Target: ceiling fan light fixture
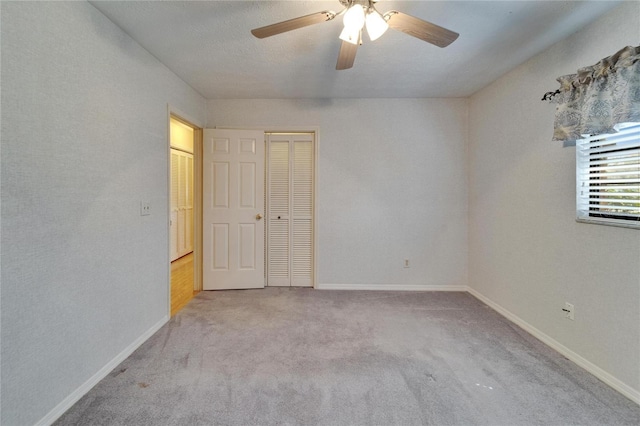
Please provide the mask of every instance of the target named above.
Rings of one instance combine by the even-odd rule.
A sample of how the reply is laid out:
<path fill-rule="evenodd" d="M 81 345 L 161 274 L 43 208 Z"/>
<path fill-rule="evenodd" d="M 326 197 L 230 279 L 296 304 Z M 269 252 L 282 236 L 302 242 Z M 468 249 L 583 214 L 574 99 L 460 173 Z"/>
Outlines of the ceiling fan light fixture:
<path fill-rule="evenodd" d="M 389 25 L 382 15 L 378 11 L 371 7 L 366 17 L 366 27 L 370 40 L 373 41 L 379 38 L 386 32 L 389 27 Z"/>
<path fill-rule="evenodd" d="M 343 21 L 345 29 L 349 29 L 353 31 L 362 29 L 365 23 L 365 12 L 363 6 L 360 4 L 352 4 L 346 12 L 344 16 Z"/>
<path fill-rule="evenodd" d="M 355 45 L 359 44 L 360 40 L 361 29 L 353 29 L 346 27 L 345 26 L 339 37 L 340 39 L 344 41 Z"/>

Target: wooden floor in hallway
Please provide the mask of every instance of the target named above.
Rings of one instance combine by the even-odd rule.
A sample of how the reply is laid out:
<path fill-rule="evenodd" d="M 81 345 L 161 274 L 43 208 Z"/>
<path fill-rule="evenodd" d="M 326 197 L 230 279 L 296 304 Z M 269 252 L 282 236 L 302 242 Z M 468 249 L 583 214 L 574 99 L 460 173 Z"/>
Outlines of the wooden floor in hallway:
<path fill-rule="evenodd" d="M 171 316 L 173 316 L 183 308 L 194 296 L 197 292 L 193 290 L 193 252 L 176 260 L 171 263 Z"/>

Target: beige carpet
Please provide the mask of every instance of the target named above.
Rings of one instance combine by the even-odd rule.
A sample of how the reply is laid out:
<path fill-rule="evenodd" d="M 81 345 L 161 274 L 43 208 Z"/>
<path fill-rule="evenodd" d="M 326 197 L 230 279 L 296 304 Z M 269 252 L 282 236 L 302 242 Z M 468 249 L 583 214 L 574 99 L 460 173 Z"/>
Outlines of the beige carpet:
<path fill-rule="evenodd" d="M 337 425 L 567 425 L 640 424 L 640 407 L 518 328 L 466 293 L 352 292 L 270 288 L 265 290 L 202 292 L 189 305 L 58 420 L 59 425 Z"/>

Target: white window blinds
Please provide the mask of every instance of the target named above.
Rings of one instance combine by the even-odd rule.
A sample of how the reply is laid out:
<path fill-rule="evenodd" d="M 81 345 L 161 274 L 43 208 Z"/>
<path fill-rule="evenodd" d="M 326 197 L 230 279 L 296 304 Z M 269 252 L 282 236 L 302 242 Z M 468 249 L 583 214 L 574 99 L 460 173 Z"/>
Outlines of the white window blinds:
<path fill-rule="evenodd" d="M 578 140 L 576 144 L 576 152 L 577 216 L 578 220 L 619 225 L 640 228 L 640 123 L 626 123 L 617 126 L 618 132 L 614 134 L 598 135 Z"/>

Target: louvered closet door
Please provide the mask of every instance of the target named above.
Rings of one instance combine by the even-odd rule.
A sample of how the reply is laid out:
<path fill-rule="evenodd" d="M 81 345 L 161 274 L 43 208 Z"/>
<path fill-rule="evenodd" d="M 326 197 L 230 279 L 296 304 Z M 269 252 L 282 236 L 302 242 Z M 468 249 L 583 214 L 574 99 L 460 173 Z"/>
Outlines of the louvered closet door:
<path fill-rule="evenodd" d="M 268 180 L 268 231 L 267 242 L 268 246 L 267 263 L 268 276 L 267 282 L 269 286 L 313 286 L 313 188 L 314 140 L 312 134 L 283 135 L 271 134 L 268 138 L 269 159 Z"/>
<path fill-rule="evenodd" d="M 171 235 L 171 261 L 183 256 L 193 251 L 193 155 L 189 153 L 183 152 L 175 149 L 171 149 L 171 184 L 170 203 L 171 225 L 170 229 Z"/>
<path fill-rule="evenodd" d="M 180 257 L 178 247 L 178 232 L 179 228 L 178 219 L 178 211 L 179 207 L 178 203 L 179 183 L 179 151 L 171 149 L 170 159 L 171 169 L 170 207 L 170 239 L 171 245 L 170 249 L 171 257 L 170 255 L 171 261 L 173 261 Z"/>
<path fill-rule="evenodd" d="M 179 166 L 178 179 L 179 183 L 178 200 L 179 207 L 178 212 L 178 251 L 181 256 L 186 252 L 186 213 L 185 208 L 187 196 L 186 193 L 186 184 L 187 180 L 186 171 L 186 158 L 185 154 L 181 152 L 179 158 Z"/>
<path fill-rule="evenodd" d="M 186 178 L 185 185 L 186 189 L 185 206 L 184 205 L 186 218 L 185 219 L 185 251 L 188 253 L 193 251 L 194 233 L 194 188 L 193 184 L 194 164 L 194 160 L 193 155 L 187 155 L 186 160 Z"/>

